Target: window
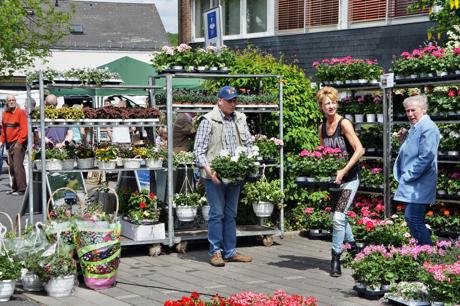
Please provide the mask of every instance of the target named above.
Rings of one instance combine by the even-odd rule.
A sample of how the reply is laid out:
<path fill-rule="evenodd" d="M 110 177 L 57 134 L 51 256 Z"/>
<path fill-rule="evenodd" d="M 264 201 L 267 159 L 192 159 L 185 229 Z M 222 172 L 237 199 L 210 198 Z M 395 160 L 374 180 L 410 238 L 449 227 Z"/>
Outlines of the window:
<path fill-rule="evenodd" d="M 277 26 L 278 30 L 300 29 L 304 29 L 304 17 L 305 13 L 304 10 L 305 4 L 305 0 L 278 0 L 277 9 L 277 13 L 278 21 Z"/>
<path fill-rule="evenodd" d="M 407 7 L 411 4 L 417 1 L 413 0 L 389 0 L 390 2 L 390 17 L 399 17 L 413 15 L 420 14 L 424 14 L 428 13 L 428 9 L 424 10 L 420 10 L 416 12 L 412 13 L 408 13 L 407 11 Z"/>
<path fill-rule="evenodd" d="M 224 35 L 236 35 L 241 34 L 240 27 L 240 18 L 241 14 L 240 9 L 240 0 L 221 0 L 222 11 L 222 15 Z"/>
<path fill-rule="evenodd" d="M 386 0 L 350 0 L 349 5 L 349 13 L 348 17 L 350 22 L 354 22 L 369 21 L 385 19 L 386 15 Z"/>
<path fill-rule="evenodd" d="M 258 33 L 267 31 L 267 0 L 248 0 L 247 3 L 246 15 L 247 17 L 247 33 Z"/>
<path fill-rule="evenodd" d="M 315 27 L 313 26 L 338 25 L 339 4 L 339 0 L 306 0 L 307 6 L 306 26 Z"/>
<path fill-rule="evenodd" d="M 210 8 L 210 1 L 208 0 L 195 0 L 194 20 L 195 26 L 195 37 L 199 38 L 203 38 L 204 36 L 204 26 L 203 13 Z"/>

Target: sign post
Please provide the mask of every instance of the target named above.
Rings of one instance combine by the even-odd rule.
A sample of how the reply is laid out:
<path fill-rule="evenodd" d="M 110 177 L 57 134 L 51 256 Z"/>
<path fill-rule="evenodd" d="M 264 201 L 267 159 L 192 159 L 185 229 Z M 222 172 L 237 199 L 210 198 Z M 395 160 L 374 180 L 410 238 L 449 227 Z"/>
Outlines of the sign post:
<path fill-rule="evenodd" d="M 221 7 L 217 6 L 208 10 L 203 13 L 204 17 L 205 27 L 205 47 L 211 46 L 216 47 L 219 51 L 223 44 L 222 28 L 221 15 Z"/>

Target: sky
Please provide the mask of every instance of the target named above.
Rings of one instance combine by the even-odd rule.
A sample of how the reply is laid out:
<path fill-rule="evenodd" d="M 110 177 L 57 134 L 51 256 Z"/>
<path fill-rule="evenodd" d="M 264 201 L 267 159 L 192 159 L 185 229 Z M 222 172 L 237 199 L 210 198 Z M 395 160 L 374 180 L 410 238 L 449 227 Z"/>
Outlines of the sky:
<path fill-rule="evenodd" d="M 133 3 L 155 3 L 160 15 L 162 21 L 167 32 L 174 33 L 178 33 L 178 0 L 96 0 L 99 2 L 110 2 Z M 94 1 L 92 0 L 78 0 L 81 1 Z"/>

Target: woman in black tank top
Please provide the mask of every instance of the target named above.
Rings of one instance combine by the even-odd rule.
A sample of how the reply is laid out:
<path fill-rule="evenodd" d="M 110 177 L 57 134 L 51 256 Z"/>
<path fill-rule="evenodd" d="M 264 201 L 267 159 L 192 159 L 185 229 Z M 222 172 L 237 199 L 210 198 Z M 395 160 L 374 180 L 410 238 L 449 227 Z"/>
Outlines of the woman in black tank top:
<path fill-rule="evenodd" d="M 325 119 L 320 126 L 319 131 L 320 142 L 322 146 L 328 146 L 334 148 L 340 148 L 347 157 L 348 161 L 345 167 L 337 171 L 335 183 L 340 184 L 340 188 L 333 192 L 331 190 L 332 205 L 334 205 L 334 209 L 332 221 L 333 226 L 331 272 L 331 276 L 336 277 L 341 276 L 340 258 L 342 251 L 342 245 L 345 241 L 350 244 L 352 249 L 356 250 L 356 246 L 350 226 L 347 219 L 347 212 L 353 201 L 359 186 L 359 166 L 358 162 L 364 153 L 364 149 L 354 130 L 352 123 L 348 120 L 344 119 L 337 113 L 338 101 L 338 94 L 337 90 L 331 87 L 323 87 L 317 94 L 317 98 L 320 109 L 325 114 Z"/>

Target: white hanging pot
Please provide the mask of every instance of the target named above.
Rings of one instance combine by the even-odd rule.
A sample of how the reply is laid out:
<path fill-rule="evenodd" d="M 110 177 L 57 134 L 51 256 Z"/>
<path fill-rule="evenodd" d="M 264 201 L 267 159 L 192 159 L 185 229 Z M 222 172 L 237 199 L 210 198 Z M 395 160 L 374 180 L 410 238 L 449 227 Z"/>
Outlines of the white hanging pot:
<path fill-rule="evenodd" d="M 383 114 L 377 114 L 377 120 L 379 123 L 383 123 L 384 119 L 384 118 Z"/>
<path fill-rule="evenodd" d="M 42 282 L 38 276 L 38 275 L 32 272 L 27 272 L 21 279 L 24 291 L 40 291 L 44 290 Z"/>
<path fill-rule="evenodd" d="M 176 215 L 179 221 L 186 222 L 192 221 L 195 219 L 197 212 L 197 207 L 187 206 L 180 206 L 176 207 Z"/>
<path fill-rule="evenodd" d="M 74 169 L 75 163 L 76 160 L 74 159 L 70 159 L 66 160 L 63 160 L 62 163 L 62 169 L 65 170 L 70 170 Z"/>
<path fill-rule="evenodd" d="M 0 281 L 0 302 L 4 302 L 9 301 L 10 298 L 13 294 L 15 289 L 16 281 L 14 280 L 4 280 Z"/>
<path fill-rule="evenodd" d="M 345 118 L 351 121 L 352 123 L 353 121 L 353 115 L 349 114 L 345 114 Z"/>
<path fill-rule="evenodd" d="M 68 276 L 51 278 L 45 285 L 45 289 L 49 296 L 56 297 L 61 297 L 68 296 L 71 294 L 74 284 L 74 275 L 70 275 Z"/>
<path fill-rule="evenodd" d="M 273 212 L 274 206 L 272 203 L 268 202 L 264 202 L 260 201 L 260 202 L 252 204 L 254 213 L 255 213 L 257 217 L 267 217 L 271 216 L 272 212 Z"/>
<path fill-rule="evenodd" d="M 354 116 L 356 124 L 357 123 L 362 123 L 364 120 L 364 115 L 362 114 L 355 114 Z"/>
<path fill-rule="evenodd" d="M 208 221 L 209 219 L 209 215 L 210 205 L 205 205 L 201 207 L 202 216 L 205 221 Z"/>

